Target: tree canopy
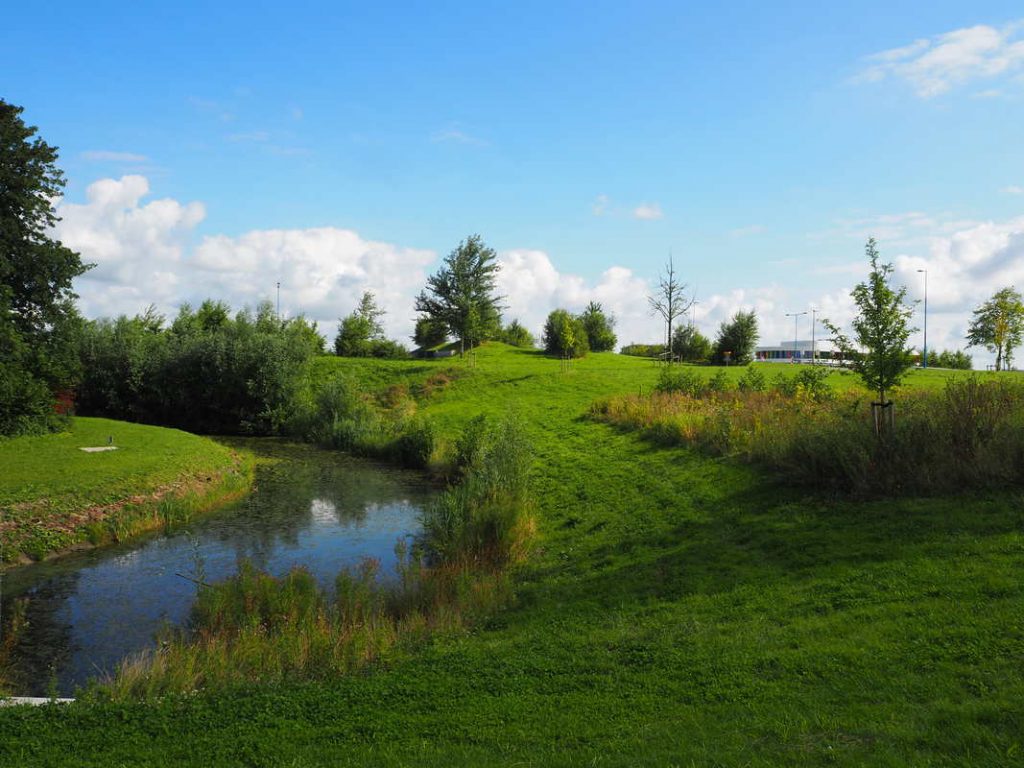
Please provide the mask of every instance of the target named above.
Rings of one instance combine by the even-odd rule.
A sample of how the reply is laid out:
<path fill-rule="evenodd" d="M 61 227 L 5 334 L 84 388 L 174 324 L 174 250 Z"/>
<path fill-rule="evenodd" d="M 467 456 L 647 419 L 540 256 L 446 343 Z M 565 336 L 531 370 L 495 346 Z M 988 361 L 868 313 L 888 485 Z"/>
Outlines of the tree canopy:
<path fill-rule="evenodd" d="M 967 340 L 971 346 L 982 346 L 996 355 L 996 371 L 1012 366 L 1013 352 L 1021 343 L 1024 336 L 1024 299 L 1020 293 L 1011 286 L 999 290 L 988 300 L 979 305 L 973 312 L 973 318 L 967 332 Z"/>
<path fill-rule="evenodd" d="M 614 332 L 615 320 L 614 316 L 604 311 L 600 303 L 591 301 L 579 317 L 587 336 L 588 346 L 591 351 L 598 352 L 613 350 L 617 342 L 617 337 Z"/>
<path fill-rule="evenodd" d="M 440 270 L 428 278 L 427 287 L 417 296 L 415 307 L 423 316 L 444 324 L 447 331 L 458 340 L 463 350 L 495 336 L 500 329 L 501 313 L 500 297 L 496 295 L 496 278 L 499 268 L 496 252 L 485 245 L 479 235 L 471 235 L 446 257 Z"/>
<path fill-rule="evenodd" d="M 77 372 L 74 340 L 79 323 L 71 281 L 89 268 L 76 253 L 48 235 L 58 220 L 54 204 L 65 184 L 63 174 L 57 167 L 58 150 L 35 135 L 37 128 L 25 124 L 21 118 L 22 109 L 0 99 L 0 433 L 6 434 L 38 428 L 49 420 L 56 390 L 73 385 Z"/>
<path fill-rule="evenodd" d="M 545 349 L 548 353 L 564 357 L 574 358 L 584 356 L 589 349 L 586 329 L 580 319 L 563 309 L 556 309 L 549 314 L 544 327 L 543 341 Z"/>
<path fill-rule="evenodd" d="M 885 405 L 887 392 L 899 384 L 913 363 L 912 350 L 907 346 L 908 337 L 917 330 L 909 325 L 913 310 L 905 303 L 906 286 L 894 291 L 890 285 L 893 265 L 881 263 L 875 239 L 870 238 L 865 248 L 870 264 L 868 280 L 857 285 L 851 293 L 859 312 L 852 322 L 855 344 L 830 320 L 824 321 L 844 359 L 850 360 L 853 368 L 859 375 L 867 388 L 879 394 L 879 402 Z"/>
<path fill-rule="evenodd" d="M 712 345 L 709 339 L 702 334 L 693 325 L 679 325 L 672 335 L 672 354 L 685 362 L 699 362 L 709 360 L 712 356 Z"/>
<path fill-rule="evenodd" d="M 378 357 L 385 358 L 404 357 L 407 353 L 403 346 L 386 338 L 381 319 L 387 312 L 378 305 L 374 293 L 367 291 L 362 294 L 359 304 L 348 316 L 339 320 L 339 325 L 334 344 L 336 355 L 348 357 Z"/>
<path fill-rule="evenodd" d="M 746 365 L 752 361 L 754 350 L 759 336 L 758 323 L 756 313 L 752 310 L 747 312 L 737 311 L 730 320 L 721 323 L 714 347 L 713 356 L 713 362 L 718 365 L 730 364 Z"/>

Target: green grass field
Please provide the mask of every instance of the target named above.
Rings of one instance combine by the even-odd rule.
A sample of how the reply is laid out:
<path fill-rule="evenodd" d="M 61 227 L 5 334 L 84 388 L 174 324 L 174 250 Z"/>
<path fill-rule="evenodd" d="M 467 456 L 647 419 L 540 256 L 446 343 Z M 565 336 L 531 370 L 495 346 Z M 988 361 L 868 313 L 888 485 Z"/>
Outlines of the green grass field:
<path fill-rule="evenodd" d="M 1019 492 L 990 492 L 961 497 L 854 502 L 787 488 L 772 477 L 727 459 L 711 459 L 682 448 L 662 448 L 585 416 L 594 398 L 651 388 L 658 374 L 652 362 L 608 354 L 590 356 L 568 367 L 538 354 L 495 345 L 479 350 L 475 363 L 318 360 L 310 374 L 319 381 L 343 371 L 376 388 L 399 382 L 415 387 L 450 366 L 465 371 L 434 391 L 421 405 L 449 439 L 477 413 L 520 412 L 536 445 L 535 492 L 539 530 L 538 550 L 518 572 L 517 604 L 470 632 L 438 637 L 415 655 L 393 658 L 381 669 L 328 682 L 253 688 L 142 703 L 90 704 L 0 711 L 0 764 L 49 765 L 539 765 L 1020 765 L 1024 757 L 1024 499 Z M 949 373 L 914 371 L 907 386 L 940 387 Z M 836 387 L 855 387 L 854 377 L 834 374 Z M 790 376 L 791 366 L 763 366 Z"/>
<path fill-rule="evenodd" d="M 22 437 L 0 441 L 0 528 L 3 532 L 3 560 L 14 561 L 29 555 L 36 558 L 84 542 L 90 537 L 90 526 L 112 509 L 126 502 L 137 507 L 159 495 L 177 495 L 216 478 L 235 467 L 237 457 L 229 450 L 211 440 L 175 430 L 96 418 L 75 418 L 67 432 L 34 437 Z M 111 438 L 118 451 L 84 453 L 80 447 L 106 446 Z M 101 533 L 91 528 L 92 539 Z"/>

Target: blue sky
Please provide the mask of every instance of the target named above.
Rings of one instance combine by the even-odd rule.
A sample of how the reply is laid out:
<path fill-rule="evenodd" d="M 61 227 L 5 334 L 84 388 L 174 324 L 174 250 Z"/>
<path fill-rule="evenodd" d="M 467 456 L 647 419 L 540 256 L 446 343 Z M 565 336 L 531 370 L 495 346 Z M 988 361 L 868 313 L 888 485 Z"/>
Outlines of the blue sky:
<path fill-rule="evenodd" d="M 217 289 L 236 304 L 256 301 L 284 281 L 282 303 L 331 324 L 368 286 L 389 300 L 393 333 L 406 333 L 416 284 L 463 236 L 477 231 L 503 255 L 511 309 L 536 325 L 554 304 L 577 305 L 595 295 L 618 312 L 624 341 L 658 338 L 658 324 L 646 317 L 643 282 L 653 280 L 669 252 L 699 297 L 698 318 L 707 332 L 737 307 L 758 308 L 767 342 L 792 331 L 783 313 L 815 304 L 841 320 L 850 309 L 843 296 L 863 273 L 862 241 L 873 232 L 916 296 L 919 266 L 930 269 L 931 345 L 957 346 L 971 307 L 1002 284 L 1018 280 L 1024 212 L 1024 12 L 1018 3 L 888 3 L 821 3 L 639 4 L 573 3 L 350 5 L 173 4 L 149 7 L 100 3 L 8 8 L 0 35 L 0 97 L 21 106 L 46 140 L 59 146 L 68 178 L 63 237 L 99 266 L 79 287 L 87 313 L 134 312 L 152 301 L 167 308 Z M 106 178 L 109 183 L 90 199 L 87 187 Z"/>

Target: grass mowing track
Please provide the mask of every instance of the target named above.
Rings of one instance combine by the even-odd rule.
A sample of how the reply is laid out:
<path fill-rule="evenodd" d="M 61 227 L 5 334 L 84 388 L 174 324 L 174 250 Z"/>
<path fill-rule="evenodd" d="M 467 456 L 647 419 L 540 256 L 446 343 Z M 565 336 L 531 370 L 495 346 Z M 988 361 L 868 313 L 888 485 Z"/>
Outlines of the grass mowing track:
<path fill-rule="evenodd" d="M 468 371 L 431 396 L 424 409 L 448 437 L 477 413 L 515 408 L 526 419 L 537 449 L 535 493 L 540 534 L 536 553 L 518 574 L 518 604 L 472 632 L 438 638 L 416 655 L 391 660 L 387 668 L 326 683 L 256 687 L 146 703 L 81 705 L 0 711 L 0 764 L 77 765 L 678 765 L 1019 765 L 1024 757 L 1024 499 L 1019 492 L 993 492 L 962 497 L 851 502 L 786 488 L 752 468 L 681 449 L 662 449 L 583 416 L 593 398 L 652 387 L 658 370 L 648 360 L 594 354 L 563 371 L 558 361 L 495 344 L 478 351 L 476 363 L 318 360 L 310 375 L 320 380 L 343 370 L 374 386 L 417 381 L 451 365 Z M 907 386 L 940 387 L 947 374 L 934 370 L 913 372 Z M 837 386 L 856 387 L 854 377 L 834 375 Z M 788 376 L 792 366 L 764 365 Z"/>

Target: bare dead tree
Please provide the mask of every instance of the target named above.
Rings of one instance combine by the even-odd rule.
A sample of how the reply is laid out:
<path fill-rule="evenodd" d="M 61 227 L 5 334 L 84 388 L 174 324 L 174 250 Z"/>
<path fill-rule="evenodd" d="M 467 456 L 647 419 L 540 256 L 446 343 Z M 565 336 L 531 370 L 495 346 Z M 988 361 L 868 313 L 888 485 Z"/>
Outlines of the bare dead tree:
<path fill-rule="evenodd" d="M 673 259 L 671 255 L 659 280 L 657 288 L 654 294 L 648 297 L 652 315 L 659 315 L 666 324 L 666 349 L 669 361 L 672 362 L 672 328 L 676 318 L 684 316 L 694 302 L 694 298 L 686 295 L 687 285 L 679 281 L 676 276 Z"/>

